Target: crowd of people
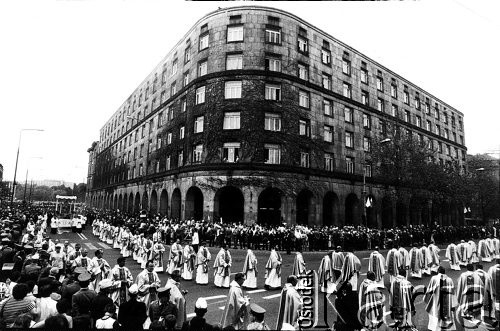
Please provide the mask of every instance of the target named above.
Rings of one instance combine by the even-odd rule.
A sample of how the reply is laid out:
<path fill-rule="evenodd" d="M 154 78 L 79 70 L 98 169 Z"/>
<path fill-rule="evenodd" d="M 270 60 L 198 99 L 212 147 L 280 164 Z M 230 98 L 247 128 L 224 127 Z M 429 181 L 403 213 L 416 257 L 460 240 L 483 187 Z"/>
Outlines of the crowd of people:
<path fill-rule="evenodd" d="M 121 255 L 112 268 L 100 249 L 90 253 L 80 246 L 57 241 L 57 218 L 44 208 L 20 206 L 0 210 L 1 243 L 0 264 L 7 277 L 0 285 L 0 326 L 27 328 L 81 329 L 96 328 L 110 329 L 193 330 L 297 330 L 304 321 L 304 294 L 310 285 L 306 280 L 314 266 L 308 266 L 302 255 L 303 250 L 327 250 L 318 269 L 318 287 L 335 313 L 336 330 L 376 330 L 385 323 L 385 296 L 382 289 L 388 287 L 390 312 L 393 322 L 390 326 L 398 329 L 411 328 L 415 294 L 411 280 L 431 276 L 424 293 L 429 320 L 429 330 L 445 329 L 454 323 L 456 313 L 458 323 L 498 323 L 500 307 L 500 246 L 496 227 L 469 226 L 459 227 L 406 227 L 383 230 L 349 226 L 343 227 L 274 226 L 231 224 L 189 220 L 182 221 L 146 216 L 131 217 L 116 213 L 88 211 L 86 224 L 76 218 L 72 225 L 75 232 L 81 232 L 85 225 L 90 226 L 95 237 L 119 250 Z M 198 298 L 195 303 L 195 318 L 187 319 L 185 292 L 181 282 L 191 281 L 201 285 L 208 285 L 212 274 L 214 286 L 230 289 L 220 324 L 212 326 L 206 322 L 207 304 L 206 299 Z M 249 301 L 244 290 L 257 288 L 257 262 L 254 249 L 270 250 L 264 276 L 266 289 L 282 290 L 277 321 L 265 320 L 265 309 Z M 466 268 L 455 285 L 441 264 L 437 243 L 450 242 L 445 253 L 452 269 Z M 232 273 L 231 247 L 248 249 L 242 272 Z M 282 251 L 295 254 L 292 273 L 282 285 Z M 368 272 L 365 280 L 360 281 L 361 262 L 354 252 L 359 249 L 373 250 L 368 260 Z M 135 278 L 126 266 L 132 259 L 144 269 Z M 209 246 L 217 246 L 221 249 L 214 258 L 210 255 Z M 163 271 L 169 275 L 167 282 L 162 284 L 158 275 Z M 497 260 L 497 264 L 483 271 L 483 263 Z M 389 249 L 385 258 L 378 248 Z"/>

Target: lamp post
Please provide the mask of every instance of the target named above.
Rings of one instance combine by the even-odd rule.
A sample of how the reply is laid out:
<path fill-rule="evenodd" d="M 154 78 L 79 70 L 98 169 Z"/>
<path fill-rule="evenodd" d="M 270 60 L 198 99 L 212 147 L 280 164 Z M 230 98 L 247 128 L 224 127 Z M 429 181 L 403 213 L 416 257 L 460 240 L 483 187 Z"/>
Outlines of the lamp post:
<path fill-rule="evenodd" d="M 45 131 L 42 129 L 21 129 L 19 135 L 18 145 L 16 159 L 15 167 L 15 171 L 14 175 L 12 191 L 11 200 L 11 207 L 13 206 L 14 196 L 15 196 L 16 182 L 17 169 L 19 156 L 20 147 L 22 134 L 23 131 L 40 131 L 38 132 Z"/>
<path fill-rule="evenodd" d="M 366 193 L 366 155 L 367 154 L 363 153 L 363 189 L 362 193 L 363 209 L 363 217 L 365 218 L 366 226 L 367 227 L 368 227 L 367 210 L 368 206 L 367 205 L 368 203 Z M 390 138 L 385 138 L 379 142 L 379 145 L 382 145 L 392 141 Z"/>
<path fill-rule="evenodd" d="M 27 168 L 26 172 L 25 183 L 24 188 L 23 201 L 26 201 L 26 195 L 27 185 L 28 173 L 28 169 L 30 168 Z M 29 159 L 41 159 L 44 157 L 32 157 Z"/>

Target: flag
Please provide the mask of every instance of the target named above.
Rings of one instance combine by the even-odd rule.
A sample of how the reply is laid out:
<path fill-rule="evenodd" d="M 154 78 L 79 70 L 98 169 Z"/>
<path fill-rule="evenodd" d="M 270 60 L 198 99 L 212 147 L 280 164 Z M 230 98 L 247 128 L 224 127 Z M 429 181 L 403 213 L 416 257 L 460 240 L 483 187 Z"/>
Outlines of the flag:
<path fill-rule="evenodd" d="M 372 199 L 369 197 L 367 197 L 365 206 L 368 208 L 372 206 Z"/>

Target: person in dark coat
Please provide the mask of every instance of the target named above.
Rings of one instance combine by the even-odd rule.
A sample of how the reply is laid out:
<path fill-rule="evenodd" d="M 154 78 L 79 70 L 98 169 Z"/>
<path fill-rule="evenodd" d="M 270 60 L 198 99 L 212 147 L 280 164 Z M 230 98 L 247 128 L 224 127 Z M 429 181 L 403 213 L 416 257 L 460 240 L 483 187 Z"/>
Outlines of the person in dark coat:
<path fill-rule="evenodd" d="M 105 307 L 109 304 L 113 304 L 113 300 L 108 296 L 110 288 L 113 284 L 110 279 L 103 279 L 99 284 L 100 291 L 97 296 L 93 299 L 91 304 L 90 313 L 91 317 L 94 322 L 100 318 L 104 317 L 105 313 Z"/>
<path fill-rule="evenodd" d="M 88 288 L 91 276 L 87 273 L 83 273 L 78 276 L 78 280 L 80 284 L 81 289 L 73 295 L 72 300 L 72 304 L 74 320 L 78 320 L 76 323 L 82 322 L 82 326 L 87 324 L 87 320 L 90 328 L 90 313 L 91 305 L 93 300 L 97 295 L 93 290 L 89 290 Z M 78 328 L 75 324 L 73 328 Z"/>
<path fill-rule="evenodd" d="M 189 321 L 184 322 L 181 331 L 210 331 L 215 330 L 213 326 L 207 323 L 204 317 L 207 311 L 207 301 L 203 298 L 198 298 L 195 304 L 195 312 L 196 316 Z"/>
<path fill-rule="evenodd" d="M 147 318 L 146 307 L 145 303 L 137 301 L 138 288 L 137 284 L 134 284 L 129 287 L 130 300 L 121 304 L 119 308 L 118 321 L 124 330 L 143 330 L 143 325 Z"/>

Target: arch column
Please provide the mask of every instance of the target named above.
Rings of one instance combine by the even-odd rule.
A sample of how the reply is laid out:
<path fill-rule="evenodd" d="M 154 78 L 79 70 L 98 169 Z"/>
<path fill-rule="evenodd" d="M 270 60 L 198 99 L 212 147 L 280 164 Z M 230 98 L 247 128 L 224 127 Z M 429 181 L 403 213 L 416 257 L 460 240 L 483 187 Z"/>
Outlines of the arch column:
<path fill-rule="evenodd" d="M 258 205 L 258 194 L 254 187 L 243 187 L 242 191 L 244 199 L 244 223 L 249 225 L 256 223 L 257 219 Z"/>

